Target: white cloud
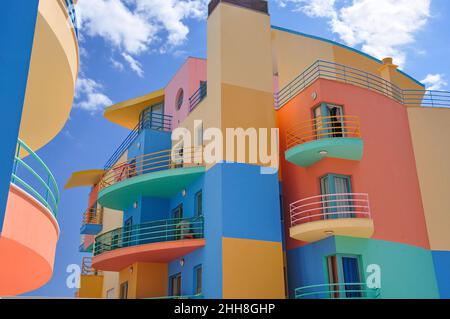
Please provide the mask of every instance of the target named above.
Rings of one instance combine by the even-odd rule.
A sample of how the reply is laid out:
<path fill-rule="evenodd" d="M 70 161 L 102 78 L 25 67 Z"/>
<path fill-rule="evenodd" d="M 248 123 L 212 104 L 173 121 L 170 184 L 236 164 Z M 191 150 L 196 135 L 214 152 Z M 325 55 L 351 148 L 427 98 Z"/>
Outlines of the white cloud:
<path fill-rule="evenodd" d="M 130 67 L 139 77 L 143 77 L 144 73 L 144 72 L 140 63 L 140 62 L 135 59 L 130 55 L 126 53 L 122 53 L 122 56 L 127 63 L 128 61 L 128 63 Z"/>
<path fill-rule="evenodd" d="M 143 53 L 151 51 L 157 45 L 157 51 L 164 52 L 171 48 L 182 45 L 186 40 L 189 33 L 189 29 L 185 22 L 189 19 L 201 19 L 206 18 L 208 0 L 79 0 L 76 6 L 80 27 L 81 36 L 99 37 L 105 40 L 113 49 L 118 50 L 131 69 L 139 75 L 143 76 L 142 66 L 136 58 Z M 117 63 L 113 63 L 113 67 L 121 69 Z"/>
<path fill-rule="evenodd" d="M 123 71 L 124 69 L 124 65 L 120 62 L 116 60 L 113 58 L 111 58 L 111 63 L 114 69 L 118 70 L 119 71 Z"/>
<path fill-rule="evenodd" d="M 405 46 L 415 42 L 415 34 L 425 26 L 430 16 L 430 8 L 431 0 L 354 0 L 350 1 L 342 0 L 277 0 L 278 4 L 284 7 L 290 5 L 294 11 L 300 11 L 311 17 L 328 18 L 331 31 L 339 35 L 340 39 L 350 46 L 360 46 L 363 51 L 380 59 L 391 55 L 397 64 L 404 65 L 406 59 Z"/>
<path fill-rule="evenodd" d="M 94 114 L 102 110 L 113 103 L 109 97 L 102 92 L 103 86 L 92 79 L 84 77 L 80 77 L 77 81 L 76 86 L 75 100 L 74 107 L 82 109 Z"/>
<path fill-rule="evenodd" d="M 448 83 L 446 81 L 443 74 L 428 74 L 421 82 L 427 86 L 427 89 L 432 90 L 440 90 L 445 87 L 446 87 Z"/>

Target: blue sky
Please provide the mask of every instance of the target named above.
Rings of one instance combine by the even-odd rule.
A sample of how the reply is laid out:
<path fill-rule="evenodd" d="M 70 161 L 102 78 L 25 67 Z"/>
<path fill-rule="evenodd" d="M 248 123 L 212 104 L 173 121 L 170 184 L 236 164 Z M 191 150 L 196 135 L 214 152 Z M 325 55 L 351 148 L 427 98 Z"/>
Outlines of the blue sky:
<path fill-rule="evenodd" d="M 102 110 L 105 106 L 144 94 L 165 86 L 187 56 L 206 57 L 206 0 L 78 0 L 79 5 L 81 69 L 77 95 L 69 121 L 58 136 L 38 152 L 52 170 L 60 186 L 61 198 L 59 220 L 61 235 L 58 245 L 53 279 L 41 289 L 29 293 L 30 296 L 72 296 L 76 291 L 66 288 L 66 267 L 70 264 L 80 264 L 83 254 L 78 253 L 80 238 L 79 230 L 82 213 L 87 207 L 88 188 L 62 190 L 72 171 L 101 167 L 127 134 L 126 130 L 105 120 L 102 116 Z M 419 80 L 427 79 L 426 84 L 434 88 L 449 90 L 450 76 L 450 1 L 444 0 L 269 0 L 272 24 L 286 28 L 327 38 L 361 49 L 380 58 L 392 55 L 407 73 Z"/>

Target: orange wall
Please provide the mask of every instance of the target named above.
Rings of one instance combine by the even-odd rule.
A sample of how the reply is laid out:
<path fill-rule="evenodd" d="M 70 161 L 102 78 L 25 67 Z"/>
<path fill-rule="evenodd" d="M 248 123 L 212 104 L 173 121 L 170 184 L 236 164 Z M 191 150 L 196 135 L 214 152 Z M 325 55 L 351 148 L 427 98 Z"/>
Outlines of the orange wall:
<path fill-rule="evenodd" d="M 363 158 L 360 162 L 335 159 L 325 159 L 305 169 L 285 161 L 282 155 L 281 163 L 287 235 L 290 224 L 289 204 L 300 199 L 320 194 L 319 178 L 328 173 L 351 175 L 353 192 L 369 194 L 371 209 L 375 226 L 375 232 L 373 238 L 377 239 L 398 242 L 428 248 L 429 244 L 410 133 L 406 108 L 402 105 L 380 94 L 361 88 L 333 81 L 320 79 L 277 112 L 277 117 L 280 127 L 280 144 L 283 155 L 285 150 L 285 131 L 301 121 L 312 119 L 312 108 L 322 102 L 328 102 L 344 106 L 344 114 L 360 116 L 361 132 L 365 144 Z M 301 242 L 287 238 L 287 248 L 291 249 L 301 245 Z M 313 101 L 312 92 L 318 93 L 317 99 Z"/>

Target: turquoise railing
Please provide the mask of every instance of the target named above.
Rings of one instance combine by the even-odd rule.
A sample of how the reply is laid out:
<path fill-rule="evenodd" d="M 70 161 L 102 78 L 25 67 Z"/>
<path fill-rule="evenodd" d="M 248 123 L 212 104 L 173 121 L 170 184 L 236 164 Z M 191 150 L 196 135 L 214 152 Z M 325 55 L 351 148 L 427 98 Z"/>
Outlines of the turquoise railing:
<path fill-rule="evenodd" d="M 427 90 L 405 90 L 386 80 L 381 77 L 362 70 L 341 64 L 327 61 L 318 60 L 278 92 L 274 94 L 275 102 L 275 108 L 279 109 L 300 93 L 318 79 L 327 79 L 353 85 L 374 91 L 384 95 L 398 102 L 408 106 L 427 107 L 450 107 L 450 92 L 445 91 Z"/>
<path fill-rule="evenodd" d="M 120 248 L 129 247 L 147 244 L 182 240 L 204 238 L 204 217 L 195 217 L 186 219 L 171 219 L 154 221 L 142 224 L 119 228 L 103 234 L 99 236 L 95 239 L 94 254 L 95 256 L 108 251 L 112 251 Z"/>
<path fill-rule="evenodd" d="M 376 299 L 380 297 L 380 289 L 376 288 L 368 288 L 366 283 L 337 283 L 335 284 L 330 284 L 312 285 L 299 288 L 295 289 L 295 298 L 298 299 Z"/>
<path fill-rule="evenodd" d="M 17 145 L 17 148 L 13 166 L 12 177 L 11 182 L 29 193 L 37 200 L 50 210 L 55 217 L 57 217 L 59 200 L 59 189 L 56 181 L 53 175 L 47 166 L 39 156 L 19 138 Z M 23 150 L 25 153 L 26 158 L 22 158 L 21 153 Z"/>
<path fill-rule="evenodd" d="M 73 0 L 65 0 L 65 2 L 68 14 L 70 18 L 75 31 L 76 36 L 78 37 L 78 31 L 76 14 L 75 7 Z"/>

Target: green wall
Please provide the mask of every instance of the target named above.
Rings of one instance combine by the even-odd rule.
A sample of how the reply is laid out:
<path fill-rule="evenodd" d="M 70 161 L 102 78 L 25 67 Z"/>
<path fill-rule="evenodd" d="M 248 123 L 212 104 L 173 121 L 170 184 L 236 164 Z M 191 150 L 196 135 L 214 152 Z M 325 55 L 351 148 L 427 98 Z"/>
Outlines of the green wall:
<path fill-rule="evenodd" d="M 438 288 L 436 281 L 431 251 L 422 248 L 391 242 L 376 240 L 345 237 L 335 237 L 337 253 L 362 255 L 363 269 L 366 278 L 368 274 L 365 272 L 369 264 L 378 264 L 381 268 L 381 298 L 396 299 L 439 298 Z"/>

